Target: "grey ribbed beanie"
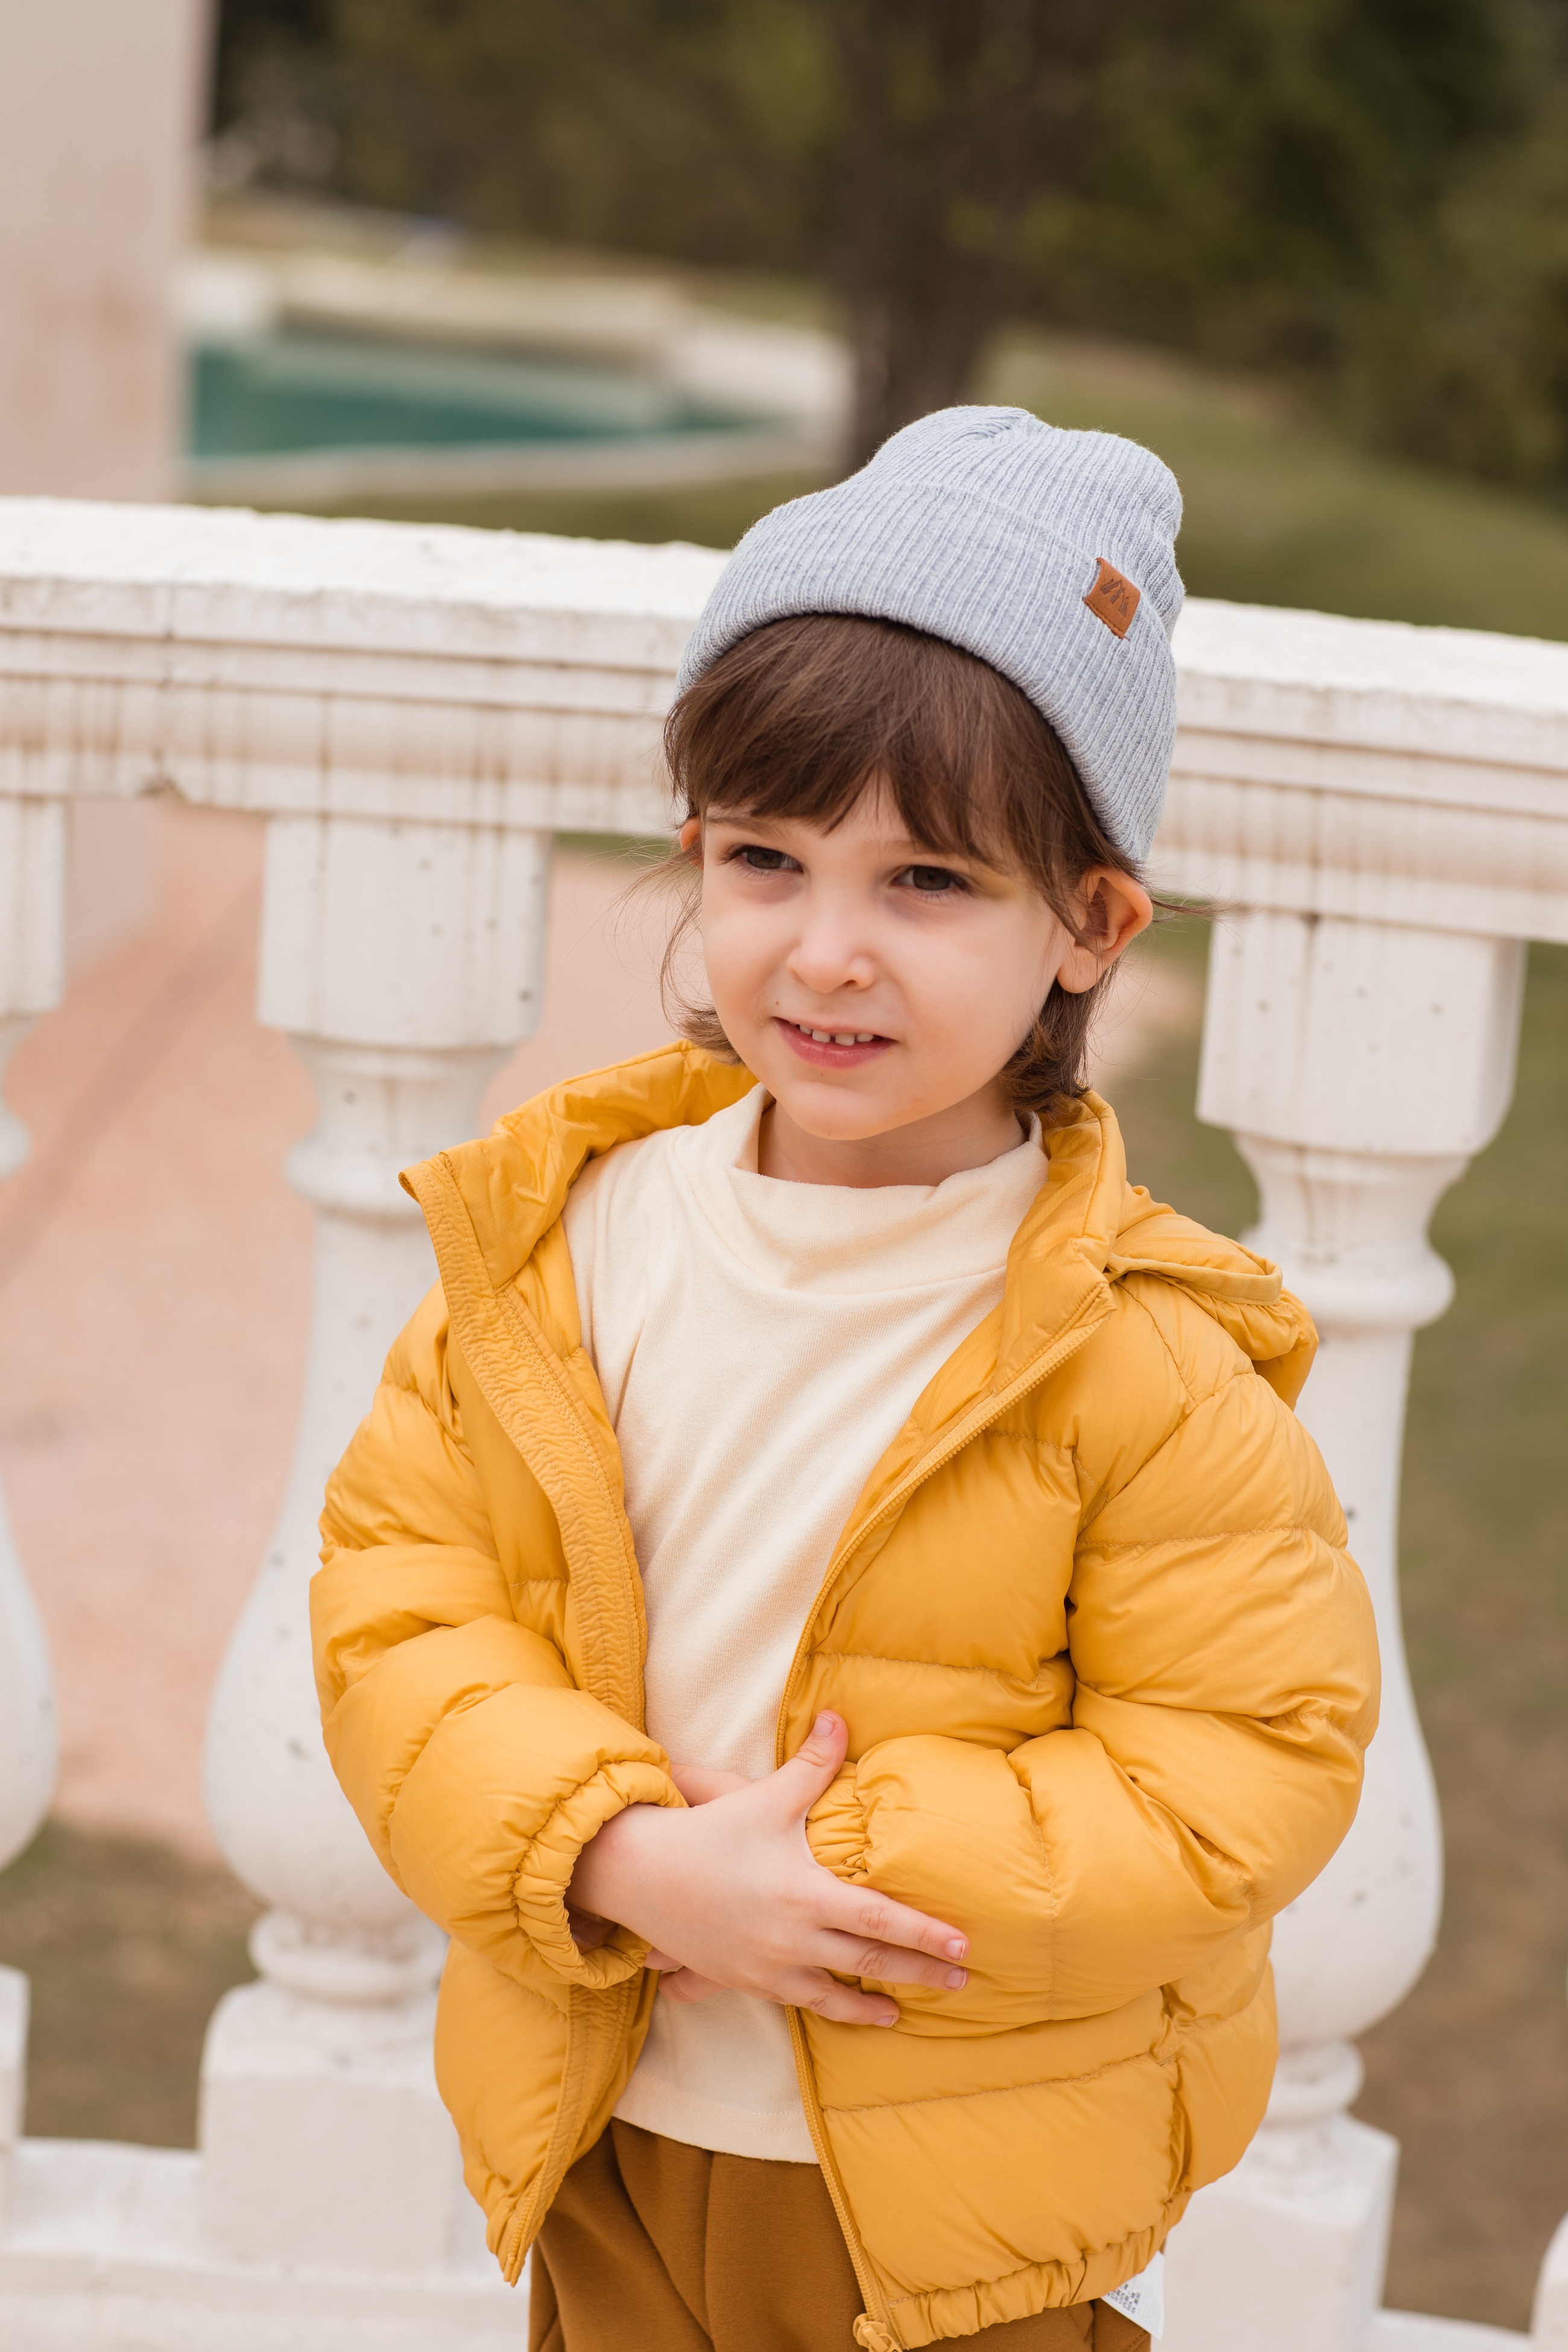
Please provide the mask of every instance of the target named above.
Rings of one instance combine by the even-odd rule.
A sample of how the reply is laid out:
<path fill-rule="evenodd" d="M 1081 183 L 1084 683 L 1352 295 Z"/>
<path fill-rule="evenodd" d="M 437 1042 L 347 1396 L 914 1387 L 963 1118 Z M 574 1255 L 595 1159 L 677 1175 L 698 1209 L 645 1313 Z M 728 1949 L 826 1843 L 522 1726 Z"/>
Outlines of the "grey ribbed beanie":
<path fill-rule="evenodd" d="M 1107 434 L 1056 428 L 1018 408 L 963 406 L 931 413 L 892 436 L 863 469 L 834 487 L 783 505 L 760 520 L 738 543 L 686 646 L 677 686 L 683 690 L 736 641 L 766 623 L 804 613 L 857 614 L 904 623 L 982 656 L 1022 690 L 1058 732 L 1106 833 L 1133 860 L 1147 856 L 1163 806 L 1175 730 L 1175 670 L 1169 639 L 1184 598 L 1173 554 L 1182 499 L 1170 469 L 1142 446 Z"/>

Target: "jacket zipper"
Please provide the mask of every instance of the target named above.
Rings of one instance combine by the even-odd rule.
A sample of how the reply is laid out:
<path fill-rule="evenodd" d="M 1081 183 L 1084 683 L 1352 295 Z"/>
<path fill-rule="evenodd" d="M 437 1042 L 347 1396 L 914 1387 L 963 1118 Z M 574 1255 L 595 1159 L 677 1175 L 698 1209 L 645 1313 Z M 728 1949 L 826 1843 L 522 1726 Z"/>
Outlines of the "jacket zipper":
<path fill-rule="evenodd" d="M 574 1442 L 586 1459 L 592 1480 L 612 1520 L 615 1517 L 614 1501 L 593 1441 L 581 1424 L 568 1383 L 526 1308 L 516 1298 L 507 1301 L 491 1289 L 505 1334 L 558 1404 Z M 604 1598 L 607 1612 L 629 1620 L 629 1649 L 626 1662 L 632 1666 L 628 1713 L 643 1729 L 645 1706 L 633 1567 L 626 1559 L 624 1545 L 618 1547 L 622 1573 Z M 549 2183 L 552 2196 L 566 2168 L 558 2161 L 569 2122 L 573 2139 L 589 2103 L 589 2084 L 582 2083 L 569 2117 L 566 2085 L 555 2115 L 540 2182 L 525 2210 L 529 2216 L 539 2209 L 539 2189 Z M 497 2247 L 497 2260 L 510 2284 L 520 2275 L 527 2221 L 524 2210 L 514 2208 Z M 566 2065 L 570 2074 L 573 2042 L 589 2031 L 586 2021 L 574 2014 L 578 2005 L 574 1996 L 568 2008 Z M 484 1385 L 474 1349 L 466 1347 L 470 1368 L 482 1389 Z M 611 1693 L 605 1702 L 615 1706 L 621 1694 Z M 458 1329 L 458 1345 L 465 1345 L 465 1334 Z"/>
<path fill-rule="evenodd" d="M 866 2352 L 896 2352 L 899 2343 L 885 2300 L 871 2272 L 830 2152 L 809 2058 L 801 2012 L 792 2006 L 787 2013 L 796 2072 L 808 2128 L 866 2305 L 866 2320 L 857 2323 L 855 2336 Z M 940 1447 L 893 1489 L 857 1534 L 851 1551 L 899 1508 L 914 1490 L 1071 1356 L 1105 1318 L 1103 1310 L 1075 1330 L 1070 1328 L 982 1411 L 962 1424 Z M 821 1604 L 848 1554 L 836 1554 L 829 1564 L 798 1641 L 781 1702 L 775 1734 L 775 1765 L 784 1763 L 786 1717 L 810 1650 L 810 1636 Z"/>

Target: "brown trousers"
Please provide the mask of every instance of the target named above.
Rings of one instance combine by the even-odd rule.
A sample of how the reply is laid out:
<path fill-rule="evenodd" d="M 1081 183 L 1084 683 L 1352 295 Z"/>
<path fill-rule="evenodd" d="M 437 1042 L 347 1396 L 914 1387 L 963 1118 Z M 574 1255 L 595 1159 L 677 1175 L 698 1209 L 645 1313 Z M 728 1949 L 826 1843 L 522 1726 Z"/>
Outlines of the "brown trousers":
<path fill-rule="evenodd" d="M 530 2352 L 858 2352 L 852 2331 L 863 2302 L 826 2187 L 816 2167 L 709 2153 L 613 2119 L 601 2139 L 569 2171 L 535 2247 L 531 2278 Z M 1100 2302 L 1054 2309 L 946 2342 L 939 2352 L 1149 2352 L 1148 2334 Z"/>

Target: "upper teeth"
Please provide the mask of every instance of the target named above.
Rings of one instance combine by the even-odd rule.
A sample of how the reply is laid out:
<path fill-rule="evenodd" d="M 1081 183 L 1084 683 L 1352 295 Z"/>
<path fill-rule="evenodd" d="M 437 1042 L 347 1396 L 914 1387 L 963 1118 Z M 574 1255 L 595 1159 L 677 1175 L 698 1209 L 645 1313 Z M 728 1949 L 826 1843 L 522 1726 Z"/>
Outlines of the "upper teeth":
<path fill-rule="evenodd" d="M 872 1042 L 876 1033 L 831 1033 L 807 1028 L 805 1033 L 816 1042 L 832 1043 L 843 1045 Z"/>

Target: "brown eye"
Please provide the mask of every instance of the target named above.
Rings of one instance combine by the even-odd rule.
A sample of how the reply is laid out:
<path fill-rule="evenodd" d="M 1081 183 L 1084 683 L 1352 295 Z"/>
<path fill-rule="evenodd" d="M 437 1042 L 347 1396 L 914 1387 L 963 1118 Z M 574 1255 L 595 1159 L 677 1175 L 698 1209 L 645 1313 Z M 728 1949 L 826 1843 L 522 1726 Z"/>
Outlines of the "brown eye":
<path fill-rule="evenodd" d="M 781 850 L 750 843 L 742 846 L 733 855 L 753 871 L 773 873 L 786 870 L 796 863 Z"/>
<path fill-rule="evenodd" d="M 935 895 L 961 889 L 963 886 L 962 878 L 951 870 L 938 866 L 917 865 L 906 869 L 911 887 L 924 894 Z"/>

